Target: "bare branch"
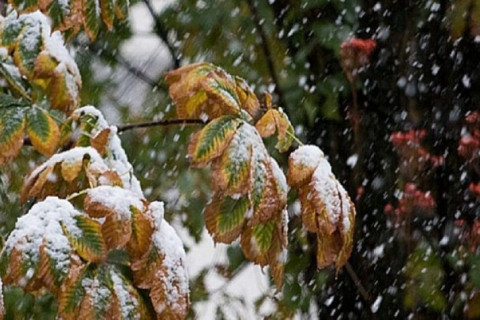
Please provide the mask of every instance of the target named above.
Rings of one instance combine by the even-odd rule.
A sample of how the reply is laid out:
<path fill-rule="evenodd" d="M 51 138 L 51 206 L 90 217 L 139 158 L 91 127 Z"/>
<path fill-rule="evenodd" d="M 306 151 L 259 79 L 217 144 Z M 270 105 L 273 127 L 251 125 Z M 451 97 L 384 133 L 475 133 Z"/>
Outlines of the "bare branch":
<path fill-rule="evenodd" d="M 274 92 L 278 95 L 279 101 L 279 105 L 287 109 L 287 106 L 284 94 L 280 86 L 279 80 L 272 57 L 272 53 L 269 46 L 267 37 L 264 29 L 260 20 L 255 1 L 251 0 L 247 0 L 248 4 L 256 29 L 260 36 L 261 40 L 261 45 L 267 64 L 268 69 L 273 82 L 274 82 L 275 86 Z"/>
<path fill-rule="evenodd" d="M 157 14 L 154 10 L 152 5 L 149 0 L 143 0 L 152 17 L 154 21 L 155 34 L 164 42 L 167 47 L 172 58 L 173 62 L 174 69 L 180 68 L 180 60 L 176 52 L 176 48 L 173 45 L 168 39 L 168 30 L 164 26 Z"/>
<path fill-rule="evenodd" d="M 162 120 L 146 122 L 142 122 L 129 124 L 119 125 L 117 127 L 119 132 L 127 131 L 132 129 L 152 127 L 157 126 L 180 125 L 184 125 L 193 124 L 197 125 L 201 124 L 205 124 L 206 122 L 200 119 L 171 119 L 167 120 Z"/>

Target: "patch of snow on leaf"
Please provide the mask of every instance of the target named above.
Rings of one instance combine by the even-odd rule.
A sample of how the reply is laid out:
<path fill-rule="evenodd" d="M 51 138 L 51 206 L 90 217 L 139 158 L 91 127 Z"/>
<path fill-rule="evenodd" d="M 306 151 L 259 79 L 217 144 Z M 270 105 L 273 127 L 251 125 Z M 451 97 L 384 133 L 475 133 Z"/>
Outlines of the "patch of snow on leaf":
<path fill-rule="evenodd" d="M 324 158 L 324 154 L 321 149 L 316 146 L 312 145 L 305 145 L 300 147 L 296 150 L 290 155 L 290 159 L 293 161 L 293 165 L 298 167 L 313 168 L 317 167 L 322 159 Z"/>
<path fill-rule="evenodd" d="M 133 173 L 133 168 L 128 159 L 124 150 L 121 145 L 121 142 L 117 134 L 117 128 L 114 126 L 109 126 L 102 114 L 98 109 L 92 106 L 85 106 L 75 110 L 74 114 L 78 116 L 89 115 L 97 119 L 96 126 L 91 133 L 94 136 L 104 129 L 109 128 L 111 130 L 107 146 L 108 148 L 107 157 L 105 161 L 110 168 L 117 172 L 117 174 L 121 177 L 124 188 L 128 189 L 137 194 L 138 196 L 143 197 L 143 193 L 138 180 Z"/>
<path fill-rule="evenodd" d="M 53 259 L 57 270 L 68 270 L 70 263 L 70 256 L 72 249 L 66 236 L 63 231 L 62 224 L 70 234 L 76 237 L 80 237 L 83 233 L 76 225 L 75 217 L 83 214 L 76 210 L 68 201 L 54 197 L 47 197 L 45 200 L 36 204 L 29 210 L 27 214 L 18 219 L 14 229 L 7 239 L 3 251 L 9 255 L 14 248 L 22 253 L 22 259 L 28 259 L 36 264 L 39 260 L 40 250 L 41 245 L 45 243 L 45 249 L 48 256 Z"/>
<path fill-rule="evenodd" d="M 181 310 L 182 306 L 178 305 L 176 301 L 182 301 L 182 297 L 187 296 L 189 291 L 188 284 L 188 277 L 185 266 L 186 256 L 181 239 L 179 237 L 176 232 L 167 221 L 163 220 L 160 225 L 160 228 L 156 229 L 153 235 L 153 241 L 154 245 L 159 251 L 163 258 L 163 265 L 167 271 L 164 273 L 156 273 L 161 276 L 161 280 L 165 287 L 167 299 L 166 303 L 172 310 Z M 163 306 L 155 306 L 157 312 L 161 310 Z M 167 275 L 163 278 L 163 274 Z"/>
<path fill-rule="evenodd" d="M 140 315 L 135 311 L 138 307 L 138 301 L 129 291 L 127 287 L 122 279 L 114 270 L 110 270 L 111 279 L 113 283 L 113 287 L 115 294 L 119 300 L 122 314 L 122 319 L 140 319 Z"/>
<path fill-rule="evenodd" d="M 105 206 L 114 210 L 119 216 L 120 220 L 127 220 L 131 218 L 131 212 L 130 207 L 133 206 L 143 212 L 144 210 L 144 206 L 141 200 L 137 195 L 126 189 L 120 187 L 112 186 L 99 186 L 88 190 L 88 195 L 92 202 L 100 203 Z"/>

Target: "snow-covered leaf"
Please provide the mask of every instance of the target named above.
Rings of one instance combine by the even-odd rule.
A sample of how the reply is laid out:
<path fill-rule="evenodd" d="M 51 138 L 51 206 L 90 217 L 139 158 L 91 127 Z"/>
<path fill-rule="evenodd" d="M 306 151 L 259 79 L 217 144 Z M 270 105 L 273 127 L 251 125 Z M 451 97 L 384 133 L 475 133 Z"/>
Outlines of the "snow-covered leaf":
<path fill-rule="evenodd" d="M 90 219 L 84 214 L 76 210 L 68 201 L 54 197 L 50 197 L 45 200 L 34 205 L 27 214 L 18 219 L 15 228 L 6 240 L 0 259 L 0 271 L 4 278 L 6 284 L 11 284 L 23 287 L 28 291 L 36 290 L 42 287 L 46 287 L 54 293 L 60 285 L 66 278 L 76 254 L 89 261 L 99 261 L 103 253 L 101 234 L 93 231 L 88 226 L 99 223 Z"/>
<path fill-rule="evenodd" d="M 319 148 L 314 146 L 302 146 L 290 155 L 288 177 L 290 185 L 298 189 L 299 198 L 302 206 L 302 222 L 306 230 L 317 233 L 317 267 L 322 268 L 335 264 L 338 271 L 347 261 L 352 251 L 355 212 L 355 208 L 346 191 L 333 174 L 330 165 Z"/>
<path fill-rule="evenodd" d="M 150 297 L 158 319 L 185 319 L 189 304 L 188 289 L 188 279 L 185 266 L 185 252 L 181 241 L 173 228 L 164 219 L 162 222 L 163 209 L 157 208 L 158 210 L 155 214 L 155 230 L 153 234 L 153 244 L 150 251 L 142 258 L 132 263 L 132 269 L 137 287 L 150 290 Z"/>

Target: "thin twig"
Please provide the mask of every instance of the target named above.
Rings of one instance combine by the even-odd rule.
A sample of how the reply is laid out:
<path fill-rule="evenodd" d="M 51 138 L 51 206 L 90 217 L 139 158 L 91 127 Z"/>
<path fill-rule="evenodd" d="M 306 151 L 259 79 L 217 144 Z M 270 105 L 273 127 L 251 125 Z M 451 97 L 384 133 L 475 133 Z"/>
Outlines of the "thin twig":
<path fill-rule="evenodd" d="M 370 296 L 363 285 L 362 284 L 356 273 L 350 263 L 348 261 L 345 265 L 347 272 L 353 281 L 358 290 L 365 302 L 370 303 L 370 299 L 371 300 Z"/>
<path fill-rule="evenodd" d="M 118 132 L 121 132 L 133 129 L 150 127 L 157 126 L 179 125 L 196 124 L 205 124 L 206 122 L 200 119 L 169 119 L 167 120 L 162 120 L 146 122 L 141 122 L 137 123 L 127 124 L 117 126 Z"/>
<path fill-rule="evenodd" d="M 158 82 L 151 78 L 145 73 L 131 64 L 124 58 L 119 54 L 115 54 L 104 48 L 98 48 L 97 46 L 89 45 L 89 50 L 98 53 L 108 59 L 114 60 L 126 69 L 130 73 L 147 84 L 153 88 L 154 87 L 158 86 Z"/>
<path fill-rule="evenodd" d="M 252 0 L 247 0 L 248 4 L 256 29 L 260 36 L 261 40 L 261 45 L 272 80 L 275 85 L 274 92 L 278 95 L 279 101 L 279 105 L 287 109 L 286 101 L 282 90 L 280 86 L 279 80 L 272 57 L 272 54 L 269 46 L 267 37 L 264 29 L 260 20 L 255 2 Z"/>
<path fill-rule="evenodd" d="M 149 0 L 143 0 L 153 19 L 154 23 L 155 32 L 160 39 L 164 42 L 168 49 L 173 61 L 174 69 L 180 68 L 180 60 L 176 52 L 176 48 L 172 45 L 168 39 L 168 30 L 166 30 L 160 19 L 154 9 Z"/>

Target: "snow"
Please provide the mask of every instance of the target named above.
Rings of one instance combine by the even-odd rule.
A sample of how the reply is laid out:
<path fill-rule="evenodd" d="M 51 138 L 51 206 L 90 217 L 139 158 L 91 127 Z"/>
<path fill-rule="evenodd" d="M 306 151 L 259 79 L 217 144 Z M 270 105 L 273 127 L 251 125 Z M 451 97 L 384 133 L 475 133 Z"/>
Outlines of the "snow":
<path fill-rule="evenodd" d="M 98 109 L 92 106 L 85 106 L 75 110 L 74 114 L 78 116 L 89 115 L 97 119 L 96 126 L 92 131 L 90 135 L 94 136 L 106 128 L 110 128 L 110 134 L 108 144 L 108 150 L 106 159 L 104 159 L 109 168 L 114 170 L 121 177 L 124 188 L 128 189 L 136 194 L 140 197 L 144 197 L 138 179 L 133 174 L 133 168 L 128 160 L 124 150 L 121 145 L 121 142 L 117 134 L 117 128 L 114 126 L 109 126 L 102 114 Z"/>
<path fill-rule="evenodd" d="M 313 175 L 312 182 L 311 182 L 315 191 L 320 197 L 324 206 L 325 206 L 329 221 L 331 224 L 336 225 L 342 218 L 342 230 L 345 231 L 350 230 L 351 225 L 349 217 L 351 206 L 350 199 L 347 192 L 333 174 L 329 163 L 325 158 L 321 158 L 317 167 Z"/>
<path fill-rule="evenodd" d="M 55 154 L 46 161 L 32 171 L 26 181 L 26 185 L 27 184 L 47 167 L 51 167 L 58 163 L 64 162 L 69 163 L 74 163 L 82 160 L 86 155 L 90 155 L 90 166 L 101 172 L 107 171 L 108 169 L 103 160 L 96 150 L 91 147 L 76 147 L 69 150 L 59 153 Z"/>
<path fill-rule="evenodd" d="M 99 203 L 109 208 L 113 209 L 118 216 L 121 220 L 129 220 L 131 217 L 131 211 L 130 207 L 133 206 L 139 210 L 143 212 L 145 208 L 140 198 L 135 194 L 128 190 L 115 186 L 100 186 L 88 190 L 88 195 L 91 201 L 95 203 Z"/>
<path fill-rule="evenodd" d="M 324 158 L 324 154 L 321 149 L 316 146 L 312 145 L 305 145 L 300 147 L 296 150 L 290 155 L 290 159 L 292 159 L 293 165 L 297 167 L 312 168 L 316 168 L 319 164 L 321 159 Z"/>
<path fill-rule="evenodd" d="M 177 304 L 177 301 L 182 301 L 183 297 L 187 296 L 189 291 L 188 282 L 188 278 L 185 265 L 186 261 L 186 256 L 182 241 L 169 223 L 164 220 L 158 226 L 158 219 L 155 227 L 155 231 L 153 235 L 153 241 L 154 245 L 159 251 L 163 258 L 163 263 L 162 263 L 166 270 L 165 274 L 159 272 L 156 276 L 160 276 L 167 293 L 167 300 L 166 304 L 173 310 L 181 310 L 182 306 Z M 156 311 L 161 313 L 162 306 L 155 306 Z M 171 278 L 163 278 L 164 275 Z"/>
<path fill-rule="evenodd" d="M 113 284 L 113 288 L 116 295 L 119 300 L 123 319 L 140 319 L 140 314 L 135 312 L 138 307 L 138 300 L 132 295 L 130 293 L 122 280 L 118 274 L 114 270 L 110 270 L 110 274 Z"/>
<path fill-rule="evenodd" d="M 54 31 L 50 36 L 45 38 L 45 42 L 44 43 L 46 51 L 61 64 L 63 64 L 67 67 L 68 71 L 74 75 L 77 82 L 81 82 L 80 74 L 76 63 L 73 58 L 70 54 L 65 46 L 62 34 L 58 31 Z"/>
<path fill-rule="evenodd" d="M 23 259 L 31 260 L 34 264 L 39 262 L 40 246 L 44 243 L 46 252 L 55 262 L 55 268 L 59 270 L 68 270 L 70 263 L 70 256 L 72 249 L 66 236 L 63 231 L 62 224 L 70 234 L 76 237 L 80 237 L 83 233 L 76 225 L 75 217 L 79 215 L 84 215 L 75 209 L 68 201 L 54 197 L 47 197 L 45 200 L 36 204 L 29 210 L 27 214 L 19 218 L 16 223 L 15 228 L 6 240 L 3 250 L 5 253 L 10 254 L 14 248 L 20 251 Z M 26 272 L 26 281 L 33 276 L 35 270 L 31 269 Z M 19 285 L 26 284 L 24 280 Z"/>
<path fill-rule="evenodd" d="M 379 309 L 381 303 L 383 299 L 384 298 L 380 295 L 379 295 L 374 302 L 371 307 L 371 309 L 372 313 L 376 313 Z"/>
<path fill-rule="evenodd" d="M 279 166 L 277 162 L 271 157 L 270 156 L 270 161 L 271 165 L 272 173 L 275 178 L 277 186 L 281 192 L 282 193 L 286 195 L 288 193 L 289 189 L 284 172 L 282 170 Z"/>

